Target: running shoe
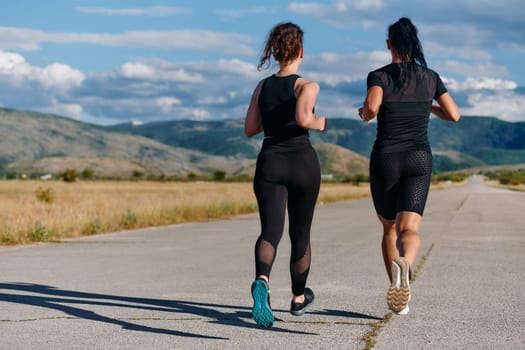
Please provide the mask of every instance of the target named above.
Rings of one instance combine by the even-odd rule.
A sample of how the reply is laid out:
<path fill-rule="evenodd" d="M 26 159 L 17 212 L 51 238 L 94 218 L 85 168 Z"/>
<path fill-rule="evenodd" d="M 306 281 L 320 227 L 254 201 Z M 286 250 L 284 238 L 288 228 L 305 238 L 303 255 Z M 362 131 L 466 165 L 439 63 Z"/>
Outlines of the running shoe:
<path fill-rule="evenodd" d="M 392 263 L 391 268 L 391 276 L 392 282 L 387 294 L 387 302 L 389 309 L 400 315 L 408 314 L 408 303 L 411 299 L 409 277 L 410 266 L 407 260 L 402 257 L 396 257 Z"/>
<path fill-rule="evenodd" d="M 264 328 L 268 328 L 272 326 L 275 320 L 273 313 L 271 309 L 269 297 L 269 288 L 268 284 L 265 280 L 261 279 L 256 279 L 251 286 L 251 291 L 254 302 L 252 312 L 252 316 L 256 323 Z"/>
<path fill-rule="evenodd" d="M 304 302 L 300 303 L 291 302 L 290 313 L 295 316 L 300 316 L 304 314 L 309 307 L 313 304 L 315 297 L 313 291 L 309 288 L 305 288 L 304 295 Z"/>
<path fill-rule="evenodd" d="M 400 315 L 407 315 L 409 312 L 409 307 L 408 304 L 405 308 L 398 312 L 395 312 L 395 314 Z"/>

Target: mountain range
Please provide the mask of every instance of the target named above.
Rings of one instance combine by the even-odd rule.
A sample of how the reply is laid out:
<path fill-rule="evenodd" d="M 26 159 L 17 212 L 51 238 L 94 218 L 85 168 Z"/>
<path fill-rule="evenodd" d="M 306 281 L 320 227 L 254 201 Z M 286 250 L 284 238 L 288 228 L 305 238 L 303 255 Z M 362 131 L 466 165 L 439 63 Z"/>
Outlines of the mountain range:
<path fill-rule="evenodd" d="M 434 157 L 434 171 L 441 172 L 481 166 L 515 164 L 525 163 L 525 122 L 510 123 L 493 117 L 464 116 L 458 123 L 447 122 L 431 117 L 428 130 L 428 134 Z M 157 122 L 140 125 L 130 123 L 115 125 L 111 129 L 147 137 L 169 145 L 197 150 L 210 154 L 240 157 L 255 158 L 259 150 L 262 138 L 258 136 L 250 140 L 243 135 L 243 120 L 226 120 L 224 121 L 177 121 Z M 352 157 L 359 156 L 369 157 L 376 134 L 376 123 L 367 124 L 357 120 L 340 118 L 329 120 L 329 128 L 324 132 L 310 131 L 311 141 L 319 151 L 319 145 L 329 144 L 338 146 L 353 152 Z M 327 167 L 333 166 L 321 160 L 321 165 Z"/>
<path fill-rule="evenodd" d="M 262 143 L 262 135 L 246 139 L 243 130 L 243 120 L 200 121 L 180 120 L 147 123 L 140 125 L 130 123 L 108 126 L 89 124 L 56 115 L 12 109 L 0 108 L 0 171 L 4 173 L 56 174 L 68 168 L 73 168 L 79 171 L 90 168 L 99 177 L 129 177 L 135 174 L 184 177 L 190 174 L 209 175 L 219 171 L 229 176 L 242 175 L 253 175 L 255 159 Z M 469 116 L 461 119 L 459 123 L 449 123 L 432 118 L 429 125 L 429 138 L 434 154 L 434 171 L 438 172 L 492 165 L 525 163 L 525 122 L 511 123 L 494 118 Z M 329 129 L 324 132 L 310 131 L 311 139 L 318 153 L 323 174 L 350 175 L 367 174 L 368 158 L 376 133 L 376 123 L 365 124 L 357 120 L 333 118 L 329 120 Z"/>

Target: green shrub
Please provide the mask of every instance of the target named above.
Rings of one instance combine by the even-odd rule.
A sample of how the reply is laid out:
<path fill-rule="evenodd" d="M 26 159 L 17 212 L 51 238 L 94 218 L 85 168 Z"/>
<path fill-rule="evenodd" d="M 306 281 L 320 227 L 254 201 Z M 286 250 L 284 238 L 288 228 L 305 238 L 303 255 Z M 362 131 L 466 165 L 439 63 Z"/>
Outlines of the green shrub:
<path fill-rule="evenodd" d="M 493 180 L 499 181 L 500 184 L 505 185 L 512 185 L 516 186 L 518 185 L 525 184 L 525 169 L 520 169 L 515 171 L 505 170 L 501 170 L 489 172 L 486 172 L 484 175 L 490 179 Z"/>
<path fill-rule="evenodd" d="M 44 188 L 40 187 L 35 191 L 35 195 L 38 201 L 48 203 L 53 203 L 55 199 L 55 194 L 52 188 Z"/>
<path fill-rule="evenodd" d="M 86 179 L 93 179 L 95 175 L 95 174 L 94 170 L 90 169 L 91 168 L 87 168 L 83 170 L 81 174 L 81 178 Z"/>
<path fill-rule="evenodd" d="M 68 168 L 67 169 L 63 171 L 60 175 L 61 178 L 66 182 L 74 182 L 77 180 L 78 176 L 76 169 Z"/>
<path fill-rule="evenodd" d="M 37 221 L 34 230 L 27 233 L 26 236 L 27 239 L 32 242 L 44 242 L 52 240 L 52 239 L 54 235 L 46 226 L 39 221 Z"/>
<path fill-rule="evenodd" d="M 132 228 L 136 226 L 137 220 L 135 213 L 130 209 L 128 209 L 126 213 L 123 217 L 121 221 L 122 226 L 126 228 Z"/>
<path fill-rule="evenodd" d="M 132 175 L 132 177 L 136 179 L 139 178 L 143 178 L 144 176 L 144 172 L 137 170 L 133 170 Z"/>
<path fill-rule="evenodd" d="M 221 171 L 215 171 L 213 175 L 214 182 L 215 181 L 223 181 L 225 179 L 226 173 L 227 172 Z"/>
<path fill-rule="evenodd" d="M 460 182 L 466 180 L 470 175 L 469 173 L 463 172 L 446 172 L 448 173 L 443 173 L 433 174 L 432 177 L 432 182 L 436 183 L 437 182 L 445 181 Z"/>
<path fill-rule="evenodd" d="M 99 216 L 97 216 L 93 222 L 87 225 L 83 231 L 84 233 L 88 235 L 95 234 L 102 232 L 103 226 L 103 222 L 101 217 Z"/>

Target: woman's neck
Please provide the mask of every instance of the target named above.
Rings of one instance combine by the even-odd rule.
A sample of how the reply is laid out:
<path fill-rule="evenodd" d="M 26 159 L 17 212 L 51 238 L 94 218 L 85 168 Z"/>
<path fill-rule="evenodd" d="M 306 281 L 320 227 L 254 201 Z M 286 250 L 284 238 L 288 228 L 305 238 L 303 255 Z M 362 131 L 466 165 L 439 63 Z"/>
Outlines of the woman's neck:
<path fill-rule="evenodd" d="M 296 74 L 298 73 L 299 67 L 301 63 L 301 60 L 302 59 L 298 58 L 293 61 L 287 64 L 279 64 L 280 68 L 278 72 L 274 75 L 281 76 L 286 76 Z"/>
<path fill-rule="evenodd" d="M 402 60 L 395 50 L 393 50 L 391 51 L 392 57 L 392 63 L 402 63 Z"/>

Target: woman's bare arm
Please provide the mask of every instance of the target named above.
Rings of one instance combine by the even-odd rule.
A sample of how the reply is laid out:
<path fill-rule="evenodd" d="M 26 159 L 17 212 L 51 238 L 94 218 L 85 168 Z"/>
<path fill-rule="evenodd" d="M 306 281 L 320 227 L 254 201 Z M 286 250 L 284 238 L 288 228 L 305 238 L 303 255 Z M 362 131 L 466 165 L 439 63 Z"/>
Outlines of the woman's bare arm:
<path fill-rule="evenodd" d="M 371 120 L 377 116 L 380 107 L 382 103 L 383 95 L 383 89 L 378 86 L 373 86 L 368 89 L 367 95 L 363 104 L 363 107 L 359 109 L 359 115 L 363 120 L 367 122 Z"/>
<path fill-rule="evenodd" d="M 450 94 L 446 92 L 437 99 L 438 105 L 432 105 L 431 113 L 440 118 L 447 121 L 458 122 L 460 118 L 460 113 L 459 109 L 457 105 Z"/>
<path fill-rule="evenodd" d="M 258 134 L 263 131 L 262 122 L 260 111 L 258 104 L 258 100 L 262 84 L 262 80 L 257 86 L 253 92 L 246 116 L 244 126 L 244 132 L 247 137 L 251 137 Z"/>
<path fill-rule="evenodd" d="M 320 89 L 317 83 L 305 80 L 300 82 L 297 91 L 296 117 L 297 124 L 303 128 L 323 131 L 326 127 L 326 118 L 323 116 L 316 117 L 313 111 L 318 93 Z"/>

